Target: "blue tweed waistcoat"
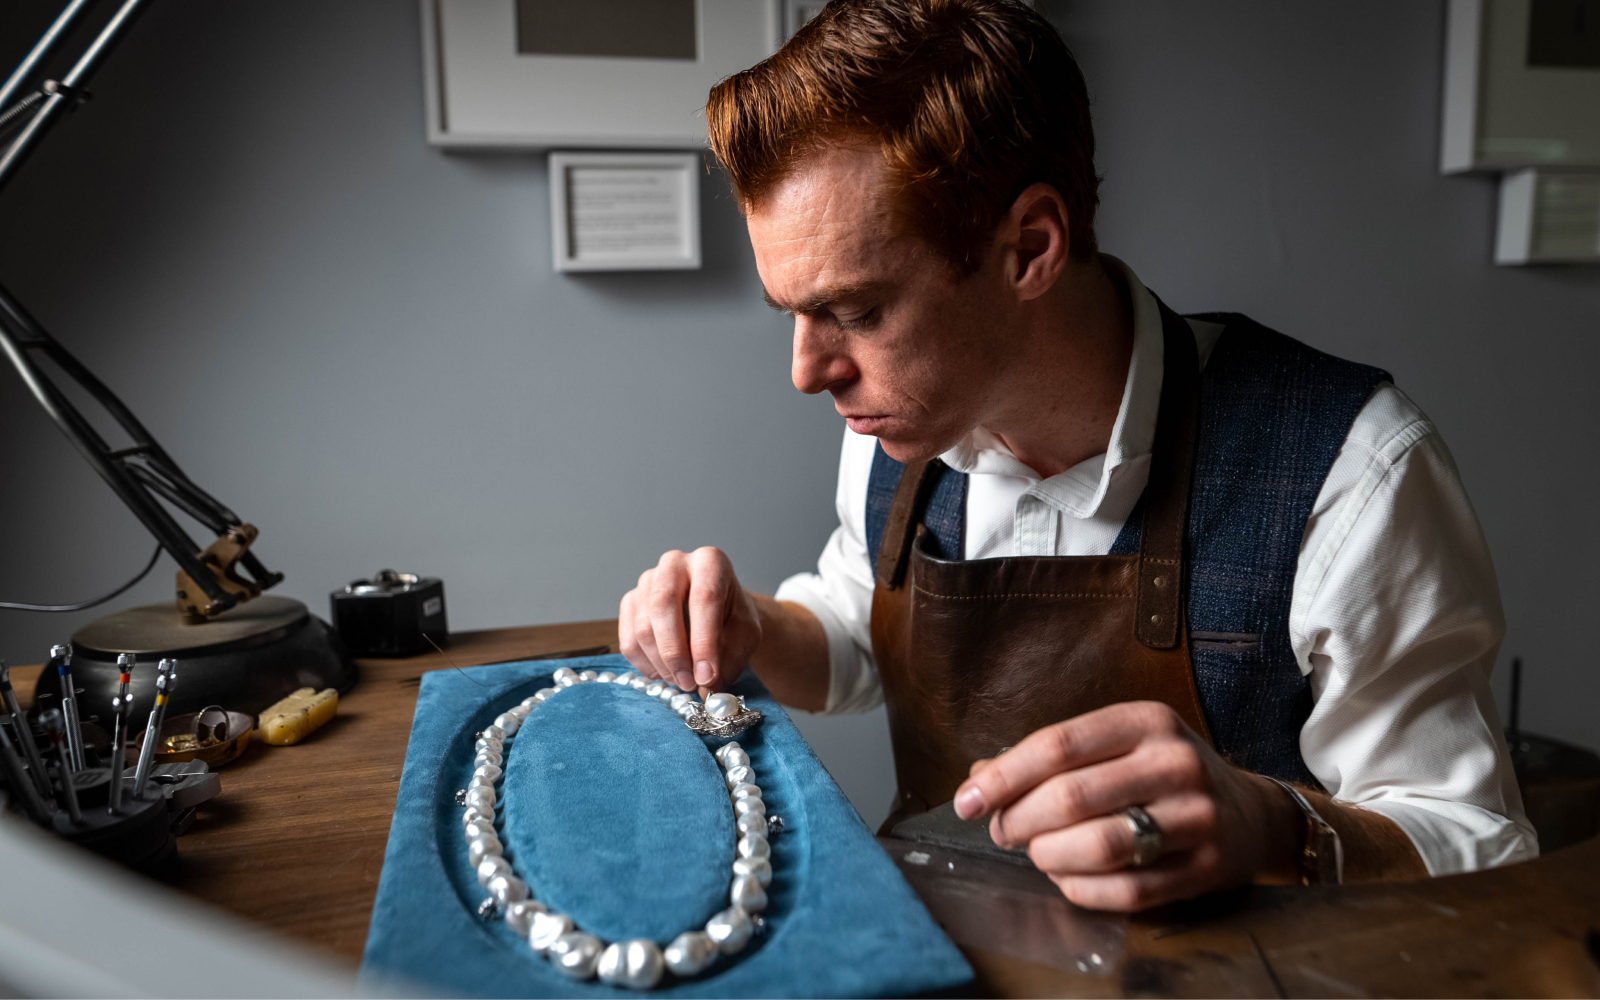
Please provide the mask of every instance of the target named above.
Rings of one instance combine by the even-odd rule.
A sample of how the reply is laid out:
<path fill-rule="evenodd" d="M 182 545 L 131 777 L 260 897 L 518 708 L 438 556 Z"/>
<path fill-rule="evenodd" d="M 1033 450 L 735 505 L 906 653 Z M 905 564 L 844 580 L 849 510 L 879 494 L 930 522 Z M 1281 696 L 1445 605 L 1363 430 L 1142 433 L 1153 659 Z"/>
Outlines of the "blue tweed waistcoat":
<path fill-rule="evenodd" d="M 1391 380 L 1385 371 L 1332 357 L 1237 314 L 1204 314 L 1196 317 L 1225 326 L 1202 375 L 1199 434 L 1189 511 L 1187 577 L 1184 583 L 1191 656 L 1202 706 L 1216 749 L 1236 765 L 1261 774 L 1316 785 L 1299 751 L 1299 733 L 1312 708 L 1309 681 L 1301 674 L 1291 646 L 1288 626 L 1294 577 L 1307 519 L 1353 421 L 1379 382 Z M 968 477 L 945 467 L 921 518 L 938 542 L 937 557 L 950 560 L 962 558 Z M 865 502 L 868 558 L 875 561 L 903 465 L 877 447 Z M 1110 554 L 1137 553 L 1143 514 L 1141 498 L 1116 539 Z"/>

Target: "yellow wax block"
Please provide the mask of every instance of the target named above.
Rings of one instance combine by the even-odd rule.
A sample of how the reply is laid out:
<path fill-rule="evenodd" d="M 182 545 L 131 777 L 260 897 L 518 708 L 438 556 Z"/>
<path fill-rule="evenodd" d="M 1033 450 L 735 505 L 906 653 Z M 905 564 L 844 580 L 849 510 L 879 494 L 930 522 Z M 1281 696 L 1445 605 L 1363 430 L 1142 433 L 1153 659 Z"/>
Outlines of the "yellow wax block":
<path fill-rule="evenodd" d="M 337 709 L 338 697 L 337 691 L 331 688 L 318 692 L 307 686 L 298 690 L 267 709 L 260 716 L 260 735 L 264 742 L 273 745 L 290 745 L 299 741 L 333 717 Z"/>

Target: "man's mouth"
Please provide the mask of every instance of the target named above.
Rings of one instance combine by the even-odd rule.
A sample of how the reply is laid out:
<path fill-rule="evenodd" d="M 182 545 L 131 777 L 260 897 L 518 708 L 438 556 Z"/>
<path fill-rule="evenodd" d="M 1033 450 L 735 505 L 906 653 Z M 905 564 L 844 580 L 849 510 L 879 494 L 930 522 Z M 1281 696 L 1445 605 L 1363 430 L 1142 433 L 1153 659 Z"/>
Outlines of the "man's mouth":
<path fill-rule="evenodd" d="M 891 418 L 885 415 L 877 414 L 850 415 L 846 414 L 845 419 L 850 430 L 858 434 L 876 436 L 889 424 Z"/>

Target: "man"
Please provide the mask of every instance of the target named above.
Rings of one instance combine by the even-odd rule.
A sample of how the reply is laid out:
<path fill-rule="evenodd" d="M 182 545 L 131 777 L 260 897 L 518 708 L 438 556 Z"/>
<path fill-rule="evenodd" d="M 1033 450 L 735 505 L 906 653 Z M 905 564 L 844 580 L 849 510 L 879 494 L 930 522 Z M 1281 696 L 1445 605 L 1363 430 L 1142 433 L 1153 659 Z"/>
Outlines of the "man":
<path fill-rule="evenodd" d="M 1420 877 L 1522 860 L 1536 854 L 1486 684 L 1504 628 L 1487 546 L 1438 432 L 1382 371 L 1332 358 L 1233 314 L 1178 318 L 1122 263 L 1095 250 L 1093 140 L 1084 80 L 1055 30 L 1031 9 L 1010 0 L 835 0 L 771 59 L 716 86 L 707 109 L 712 147 L 734 182 L 769 302 L 794 315 L 793 382 L 804 393 L 830 392 L 847 423 L 837 495 L 840 523 L 813 573 L 787 580 L 774 599 L 745 592 L 721 551 L 668 552 L 620 602 L 622 649 L 637 667 L 688 689 L 725 687 L 748 663 L 781 702 L 811 711 L 864 711 L 886 700 L 900 786 L 891 823 L 949 801 L 963 818 L 987 817 L 995 842 L 1022 848 L 1079 905 L 1129 911 L 1249 881 L 1329 881 Z"/>

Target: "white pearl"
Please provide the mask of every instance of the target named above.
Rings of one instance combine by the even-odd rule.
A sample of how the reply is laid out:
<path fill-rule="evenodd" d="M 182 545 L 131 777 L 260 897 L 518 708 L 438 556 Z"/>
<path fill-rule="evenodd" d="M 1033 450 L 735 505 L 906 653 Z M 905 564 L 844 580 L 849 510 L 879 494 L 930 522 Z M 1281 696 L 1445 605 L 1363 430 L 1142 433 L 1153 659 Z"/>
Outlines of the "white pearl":
<path fill-rule="evenodd" d="M 753 876 L 743 875 L 734 878 L 730 887 L 729 902 L 747 912 L 758 912 L 766 908 L 768 901 L 766 893 L 758 879 Z"/>
<path fill-rule="evenodd" d="M 726 744 L 713 751 L 713 756 L 720 762 L 727 766 L 725 762 L 728 754 L 736 750 L 743 750 L 738 742 L 734 741 Z"/>
<path fill-rule="evenodd" d="M 742 835 L 757 833 L 765 837 L 768 831 L 767 822 L 763 814 L 750 810 L 738 816 L 736 822 L 737 831 Z"/>
<path fill-rule="evenodd" d="M 474 777 L 483 777 L 488 779 L 492 782 L 496 781 L 503 775 L 503 768 L 499 765 L 486 763 L 481 765 L 477 765 L 474 770 Z"/>
<path fill-rule="evenodd" d="M 495 803 L 495 790 L 491 787 L 475 787 L 468 790 L 465 799 L 465 804 L 469 806 L 476 806 L 480 808 L 492 808 Z"/>
<path fill-rule="evenodd" d="M 748 795 L 748 796 L 734 800 L 734 811 L 739 818 L 752 814 L 765 817 L 765 803 L 759 795 Z"/>
<path fill-rule="evenodd" d="M 548 687 L 536 691 L 531 699 L 536 703 L 541 703 L 556 694 L 559 689 L 554 687 Z"/>
<path fill-rule="evenodd" d="M 681 707 L 675 711 L 679 716 L 687 721 L 700 713 L 700 709 L 698 705 L 691 702 Z"/>
<path fill-rule="evenodd" d="M 488 740 L 499 741 L 503 741 L 506 735 L 505 730 L 501 727 L 495 724 L 490 724 L 483 732 L 483 738 Z"/>
<path fill-rule="evenodd" d="M 511 903 L 528 897 L 529 891 L 526 883 L 514 875 L 508 874 L 500 874 L 491 879 L 485 887 L 491 895 L 503 908 Z"/>
<path fill-rule="evenodd" d="M 529 945 L 536 952 L 543 953 L 561 937 L 572 930 L 573 924 L 570 918 L 563 914 L 546 911 L 537 913 L 533 916 L 528 935 Z"/>
<path fill-rule="evenodd" d="M 730 907 L 712 917 L 705 926 L 705 932 L 723 954 L 734 954 L 743 948 L 750 938 L 753 931 L 753 927 L 746 913 L 737 907 Z"/>
<path fill-rule="evenodd" d="M 754 772 L 747 764 L 728 768 L 725 778 L 726 785 L 731 790 L 741 783 L 753 783 Z"/>
<path fill-rule="evenodd" d="M 600 958 L 597 968 L 598 977 L 607 984 L 638 990 L 652 989 L 659 981 L 664 970 L 664 961 L 661 952 L 653 941 L 646 939 L 634 939 L 626 942 L 617 942 L 606 947 Z"/>
<path fill-rule="evenodd" d="M 661 693 L 664 686 L 660 681 L 651 681 L 644 689 L 645 693 L 651 697 L 658 697 Z"/>
<path fill-rule="evenodd" d="M 752 782 L 745 782 L 743 783 L 734 785 L 731 791 L 732 797 L 736 800 L 748 797 L 752 797 L 761 798 L 761 788 Z"/>
<path fill-rule="evenodd" d="M 738 698 L 731 694 L 724 692 L 709 695 L 705 701 L 705 711 L 713 718 L 719 721 L 726 721 L 740 714 L 742 706 Z"/>
<path fill-rule="evenodd" d="M 668 968 L 678 977 L 691 977 L 705 970 L 717 958 L 718 950 L 716 943 L 703 931 L 690 931 L 679 935 L 665 949 L 663 957 Z"/>
<path fill-rule="evenodd" d="M 723 756 L 722 763 L 725 768 L 730 768 L 738 766 L 749 766 L 751 762 L 747 753 L 741 748 L 736 747 Z"/>
<path fill-rule="evenodd" d="M 503 749 L 503 741 L 486 737 L 481 737 L 474 743 L 474 752 L 479 753 L 489 751 L 500 753 Z"/>
<path fill-rule="evenodd" d="M 519 708 L 529 709 L 529 712 L 543 700 L 536 695 L 525 699 L 519 703 Z"/>
<path fill-rule="evenodd" d="M 530 931 L 535 915 L 545 912 L 546 908 L 539 902 L 529 899 L 513 901 L 506 909 L 504 918 L 507 925 L 521 937 L 526 938 Z"/>
<path fill-rule="evenodd" d="M 737 848 L 738 856 L 742 858 L 752 858 L 757 857 L 770 858 L 770 844 L 765 836 L 754 834 L 747 834 L 738 841 Z"/>
<path fill-rule="evenodd" d="M 497 836 L 480 836 L 468 842 L 468 857 L 469 863 L 476 869 L 486 857 L 502 855 L 503 849 Z"/>
<path fill-rule="evenodd" d="M 606 670 L 594 675 L 593 679 L 598 682 L 607 683 L 614 681 L 617 675 L 612 672 Z"/>
<path fill-rule="evenodd" d="M 473 763 L 475 769 L 484 765 L 489 764 L 499 767 L 503 765 L 504 761 L 503 755 L 499 752 L 494 750 L 485 750 L 475 755 Z"/>
<path fill-rule="evenodd" d="M 567 676 L 562 676 L 559 671 L 554 677 L 555 682 L 558 688 L 567 688 L 573 686 L 579 682 L 577 675 L 566 668 L 562 668 L 567 670 Z"/>
<path fill-rule="evenodd" d="M 629 686 L 634 678 L 639 676 L 630 672 L 618 672 L 613 679 L 613 683 L 622 686 Z"/>
<path fill-rule="evenodd" d="M 669 706 L 675 711 L 681 711 L 685 706 L 694 704 L 695 700 L 695 695 L 685 692 L 680 692 L 677 694 L 673 695 L 669 702 Z"/>
<path fill-rule="evenodd" d="M 512 873 L 512 868 L 509 862 L 503 857 L 499 855 L 486 856 L 476 869 L 476 876 L 480 886 L 487 886 L 492 879 L 501 875 L 508 875 Z"/>
<path fill-rule="evenodd" d="M 578 680 L 585 683 L 592 682 L 596 680 L 598 676 L 597 672 L 590 670 L 583 670 L 578 675 Z"/>
<path fill-rule="evenodd" d="M 476 807 L 469 807 L 463 811 L 462 822 L 464 827 L 469 826 L 473 823 L 481 820 L 486 821 L 492 826 L 493 815 L 492 811 L 486 814 L 485 811 Z"/>
<path fill-rule="evenodd" d="M 734 861 L 732 868 L 735 876 L 754 876 L 764 888 L 770 884 L 773 875 L 770 862 L 767 858 L 740 858 Z"/>
<path fill-rule="evenodd" d="M 523 702 L 507 710 L 507 714 L 517 719 L 519 723 L 524 722 L 532 710 L 534 705 L 528 703 L 528 699 Z"/>
<path fill-rule="evenodd" d="M 577 676 L 576 672 L 569 667 L 563 667 L 556 670 L 552 677 L 553 681 L 559 684 L 565 681 L 569 682 L 575 680 Z"/>
<path fill-rule="evenodd" d="M 602 944 L 596 937 L 577 931 L 560 936 L 547 950 L 547 957 L 560 972 L 576 980 L 584 980 L 593 976 L 602 950 Z"/>
<path fill-rule="evenodd" d="M 650 681 L 641 675 L 633 674 L 626 682 L 629 687 L 635 690 L 646 691 L 648 688 Z"/>
<path fill-rule="evenodd" d="M 481 837 L 499 837 L 491 821 L 481 819 L 465 825 L 464 833 L 468 841 Z"/>
<path fill-rule="evenodd" d="M 671 684 L 664 683 L 662 689 L 656 696 L 661 701 L 670 703 L 671 698 L 679 693 L 675 686 Z"/>
<path fill-rule="evenodd" d="M 509 711 L 496 717 L 493 726 L 503 731 L 507 738 L 513 738 L 520 727 L 521 721 L 519 717 L 512 715 Z"/>
<path fill-rule="evenodd" d="M 492 791 L 496 783 L 494 779 L 475 772 L 469 781 L 468 788 L 469 792 L 476 788 L 486 788 Z"/>

